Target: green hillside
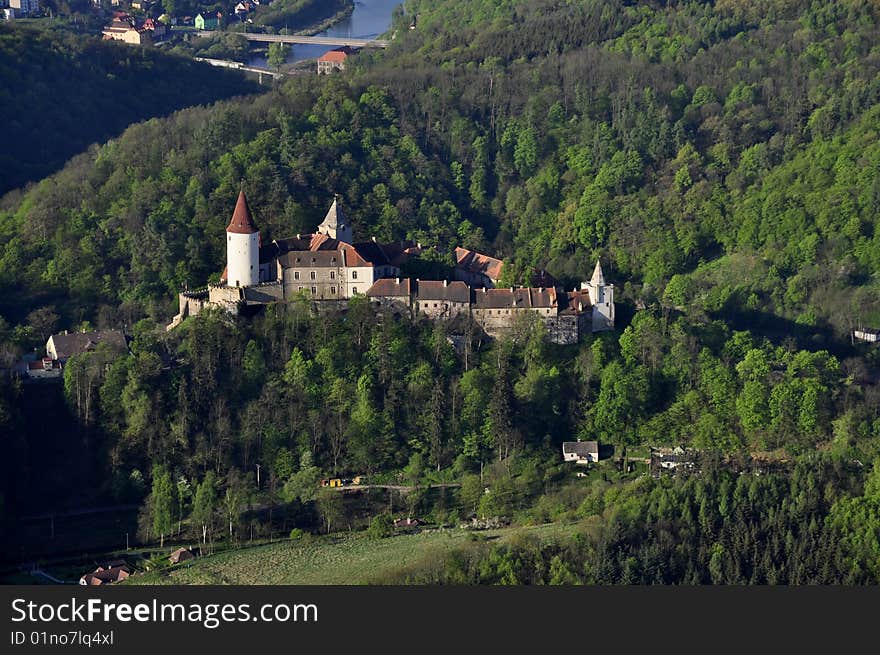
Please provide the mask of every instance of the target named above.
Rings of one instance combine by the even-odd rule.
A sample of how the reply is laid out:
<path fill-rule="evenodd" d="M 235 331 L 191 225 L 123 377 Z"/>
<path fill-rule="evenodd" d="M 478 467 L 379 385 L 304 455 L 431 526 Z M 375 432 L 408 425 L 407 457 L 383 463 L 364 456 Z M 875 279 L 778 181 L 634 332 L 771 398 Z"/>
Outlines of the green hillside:
<path fill-rule="evenodd" d="M 0 194 L 41 178 L 60 169 L 68 159 L 91 145 L 117 135 L 132 123 L 167 114 L 187 106 L 212 103 L 218 99 L 256 91 L 260 88 L 238 74 L 163 53 L 151 47 L 134 47 L 60 29 L 43 29 L 32 20 L 27 26 L 0 23 L 0 111 L 5 119 L 3 147 L 0 151 L 0 168 L 4 171 Z"/>

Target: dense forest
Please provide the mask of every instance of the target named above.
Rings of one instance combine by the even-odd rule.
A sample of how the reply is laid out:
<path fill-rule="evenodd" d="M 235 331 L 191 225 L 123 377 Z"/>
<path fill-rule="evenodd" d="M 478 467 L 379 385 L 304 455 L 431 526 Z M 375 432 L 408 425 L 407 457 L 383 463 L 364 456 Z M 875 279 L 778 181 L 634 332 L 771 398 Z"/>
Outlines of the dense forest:
<path fill-rule="evenodd" d="M 133 336 L 131 355 L 113 360 L 102 350 L 73 360 L 64 374 L 64 401 L 76 442 L 88 445 L 86 499 L 142 502 L 145 540 L 167 533 L 171 516 L 189 517 L 195 535 L 223 498 L 237 508 L 246 497 L 309 505 L 319 476 L 366 473 L 378 479 L 460 483 L 455 516 L 513 516 L 523 521 L 573 517 L 586 526 L 569 544 L 475 545 L 447 562 L 400 574 L 411 581 L 777 583 L 876 582 L 880 408 L 876 351 L 850 338 L 854 325 L 880 326 L 877 272 L 880 206 L 880 58 L 876 4 L 865 1 L 518 2 L 409 0 L 395 21 L 396 38 L 387 52 L 361 52 L 344 75 L 291 79 L 261 96 L 193 108 L 131 127 L 118 138 L 85 154 L 0 208 L 0 326 L 7 360 L 40 345 L 54 328 L 123 327 Z M 514 339 L 492 342 L 470 332 L 458 351 L 447 340 L 449 326 L 390 319 L 355 301 L 345 313 L 314 316 L 298 302 L 239 319 L 209 312 L 165 334 L 178 289 L 218 279 L 224 264 L 223 230 L 242 184 L 265 239 L 314 230 L 334 192 L 341 194 L 357 238 L 413 239 L 436 246 L 439 260 L 458 244 L 506 258 L 504 285 L 522 282 L 533 266 L 545 268 L 571 287 L 586 278 L 598 257 L 618 292 L 618 329 L 563 348 L 545 343 L 540 325 L 523 322 Z M 650 445 L 688 445 L 709 458 L 699 475 L 666 481 L 621 474 L 580 483 L 559 467 L 559 443 L 576 438 L 597 439 L 619 455 Z M 2 391 L 7 516 L 26 504 L 39 459 L 20 400 L 34 388 L 11 384 Z M 743 473 L 737 463 L 762 455 L 784 463 L 768 475 Z M 442 519 L 428 497 L 413 496 L 412 509 Z M 255 489 L 255 465 L 264 471 L 263 485 Z"/>
<path fill-rule="evenodd" d="M 153 48 L 133 47 L 116 42 L 108 42 L 64 29 L 45 29 L 31 25 L 12 27 L 0 22 L 0 110 L 6 118 L 0 162 L 5 177 L 0 184 L 0 194 L 40 179 L 60 169 L 69 158 L 96 143 L 117 135 L 131 124 L 153 117 L 167 115 L 183 107 L 212 103 L 219 99 L 257 91 L 260 87 L 234 73 L 163 53 Z"/>

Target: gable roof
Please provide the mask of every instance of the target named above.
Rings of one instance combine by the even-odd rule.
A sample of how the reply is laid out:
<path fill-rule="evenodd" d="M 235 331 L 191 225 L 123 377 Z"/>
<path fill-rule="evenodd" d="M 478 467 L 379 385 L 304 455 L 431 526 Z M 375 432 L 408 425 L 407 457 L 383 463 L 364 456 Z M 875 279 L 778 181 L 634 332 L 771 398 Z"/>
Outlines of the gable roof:
<path fill-rule="evenodd" d="M 590 455 L 594 455 L 598 456 L 598 441 L 580 441 L 576 442 L 563 442 L 563 454 L 574 454 L 580 457 L 584 458 Z"/>
<path fill-rule="evenodd" d="M 49 342 L 53 344 L 56 358 L 63 361 L 74 355 L 93 350 L 101 343 L 106 343 L 114 349 L 121 351 L 127 351 L 128 347 L 125 337 L 121 331 L 115 330 L 100 331 L 52 335 L 47 342 L 47 352 L 49 348 Z"/>
<path fill-rule="evenodd" d="M 414 241 L 401 241 L 388 244 L 383 244 L 382 247 L 389 259 L 391 265 L 399 268 L 408 261 L 411 257 L 419 255 L 423 249 L 422 244 Z"/>
<path fill-rule="evenodd" d="M 353 52 L 351 48 L 347 46 L 343 46 L 329 51 L 322 55 L 318 60 L 327 62 L 342 63 L 347 59 L 348 55 Z"/>
<path fill-rule="evenodd" d="M 392 265 L 390 260 L 385 251 L 382 245 L 375 241 L 369 241 L 352 244 L 359 256 L 373 264 L 379 266 Z"/>
<path fill-rule="evenodd" d="M 462 303 L 469 303 L 471 289 L 464 282 L 458 281 L 442 281 L 426 280 L 424 281 L 416 280 L 417 296 L 419 300 L 433 300 Z"/>
<path fill-rule="evenodd" d="M 244 191 L 241 190 L 238 197 L 234 211 L 229 224 L 226 229 L 227 232 L 239 234 L 251 234 L 259 232 L 253 221 L 246 197 Z"/>
<path fill-rule="evenodd" d="M 310 243 L 311 247 L 307 249 L 295 248 L 287 249 L 278 256 L 278 261 L 283 268 L 291 268 L 295 266 L 310 267 L 374 267 L 373 263 L 363 258 L 353 246 L 337 240 L 321 235 L 314 235 Z M 295 243 L 287 245 L 299 245 Z"/>
<path fill-rule="evenodd" d="M 372 297 L 411 297 L 413 287 L 409 278 L 399 278 L 395 279 L 389 278 L 383 278 L 378 280 L 367 290 L 366 295 Z"/>
<path fill-rule="evenodd" d="M 500 277 L 503 265 L 503 261 L 478 252 L 459 247 L 455 247 L 456 266 L 461 269 L 471 273 L 484 275 L 495 283 Z"/>
<path fill-rule="evenodd" d="M 588 292 L 584 290 L 575 290 L 564 294 L 562 300 L 565 306 L 559 313 L 572 314 L 580 314 L 592 310 L 592 304 Z"/>
<path fill-rule="evenodd" d="M 555 288 L 542 288 L 521 287 L 517 288 L 491 289 L 474 290 L 474 306 L 478 309 L 498 309 L 502 308 L 521 309 L 555 308 L 557 304 L 557 296 Z"/>
<path fill-rule="evenodd" d="M 559 286 L 558 280 L 552 275 L 545 270 L 535 268 L 537 269 L 533 269 L 532 275 L 530 281 L 530 286 L 535 287 L 554 287 L 554 288 Z"/>

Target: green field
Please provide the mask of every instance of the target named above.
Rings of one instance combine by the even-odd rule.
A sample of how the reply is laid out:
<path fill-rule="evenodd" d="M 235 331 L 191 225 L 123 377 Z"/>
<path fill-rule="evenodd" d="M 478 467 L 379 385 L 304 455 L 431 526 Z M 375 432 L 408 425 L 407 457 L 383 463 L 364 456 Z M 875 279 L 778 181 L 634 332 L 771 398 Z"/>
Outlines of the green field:
<path fill-rule="evenodd" d="M 125 584 L 239 584 L 243 585 L 266 584 L 327 585 L 381 583 L 393 574 L 423 562 L 438 561 L 458 546 L 465 545 L 475 533 L 482 539 L 503 541 L 526 534 L 549 538 L 571 532 L 573 525 L 548 524 L 540 526 L 481 531 L 477 533 L 460 529 L 431 530 L 376 540 L 370 539 L 364 532 L 315 537 L 303 541 L 283 542 L 221 553 L 196 560 L 165 571 L 132 576 Z"/>

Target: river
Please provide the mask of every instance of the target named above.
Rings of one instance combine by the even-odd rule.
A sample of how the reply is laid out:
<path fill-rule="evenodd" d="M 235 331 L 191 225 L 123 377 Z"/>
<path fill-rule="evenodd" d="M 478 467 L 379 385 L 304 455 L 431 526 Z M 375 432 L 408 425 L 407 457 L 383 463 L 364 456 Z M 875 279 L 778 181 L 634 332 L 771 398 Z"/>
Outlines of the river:
<path fill-rule="evenodd" d="M 388 30 L 391 25 L 393 9 L 401 4 L 401 0 L 355 0 L 353 14 L 315 36 L 344 37 L 366 39 L 376 38 Z M 293 44 L 287 62 L 292 63 L 310 59 L 316 59 L 332 48 L 324 46 Z M 254 55 L 249 61 L 249 65 L 263 68 L 267 67 L 265 51 Z"/>

